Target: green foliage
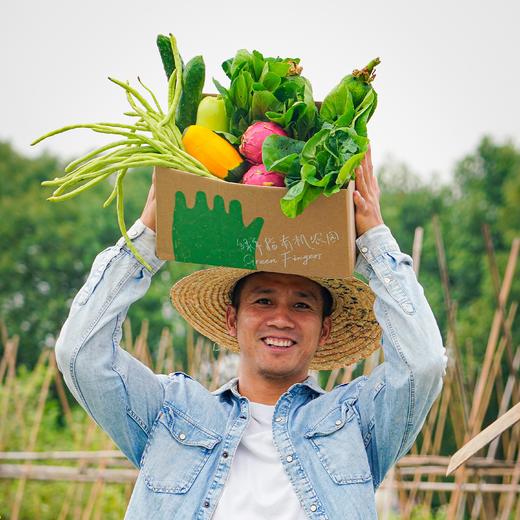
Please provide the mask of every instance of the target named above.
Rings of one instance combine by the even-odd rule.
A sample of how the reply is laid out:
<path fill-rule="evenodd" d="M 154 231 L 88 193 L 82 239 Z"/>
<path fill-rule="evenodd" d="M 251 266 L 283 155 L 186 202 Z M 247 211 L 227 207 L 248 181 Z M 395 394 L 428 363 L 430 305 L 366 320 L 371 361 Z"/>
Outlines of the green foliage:
<path fill-rule="evenodd" d="M 438 215 L 447 259 L 451 296 L 457 306 L 457 339 L 464 358 L 467 342 L 473 342 L 476 359 L 482 359 L 496 306 L 496 301 L 482 229 L 485 223 L 490 229 L 499 270 L 502 277 L 513 239 L 520 236 L 520 151 L 510 143 L 498 144 L 488 137 L 484 137 L 475 151 L 458 162 L 452 183 L 442 186 L 434 182 L 427 184 L 421 182 L 403 165 L 388 165 L 381 171 L 382 207 L 384 219 L 392 230 L 403 250 L 411 254 L 415 227 L 424 227 L 424 235 L 419 278 L 441 327 L 445 333 L 447 328 L 444 298 L 439 271 L 432 217 Z M 512 288 L 510 301 L 520 298 L 520 284 L 517 276 Z M 520 331 L 518 320 L 513 332 L 514 344 L 518 343 Z"/>
<path fill-rule="evenodd" d="M 40 186 L 41 181 L 61 176 L 63 172 L 63 164 L 57 158 L 45 153 L 33 159 L 22 157 L 7 143 L 0 142 L 0 178 L 1 194 L 0 217 L 0 319 L 4 320 L 10 333 L 21 335 L 21 345 L 32 345 L 21 350 L 18 357 L 19 361 L 32 365 L 44 345 L 52 346 L 67 316 L 70 303 L 84 282 L 95 256 L 104 249 L 114 244 L 119 238 L 115 205 L 103 210 L 102 205 L 114 185 L 110 182 L 105 182 L 88 192 L 68 201 L 53 203 L 46 200 L 50 193 Z M 176 315 L 171 311 L 168 297 L 171 284 L 186 273 L 194 270 L 196 266 L 169 263 L 154 279 L 147 297 L 132 307 L 129 314 L 136 335 L 140 324 L 145 317 L 150 323 L 150 343 L 156 346 L 163 326 L 170 326 Z M 128 227 L 138 218 L 145 203 L 151 180 L 151 169 L 137 169 L 129 172 L 125 180 L 125 216 Z M 183 349 L 183 342 L 175 346 Z"/>

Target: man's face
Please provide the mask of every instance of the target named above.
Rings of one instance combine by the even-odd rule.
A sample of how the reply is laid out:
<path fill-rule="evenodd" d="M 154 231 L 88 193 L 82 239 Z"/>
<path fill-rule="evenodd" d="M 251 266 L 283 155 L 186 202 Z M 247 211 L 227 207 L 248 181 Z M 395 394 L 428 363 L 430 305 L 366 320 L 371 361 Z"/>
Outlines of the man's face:
<path fill-rule="evenodd" d="M 230 305 L 227 310 L 227 321 L 229 334 L 236 337 L 239 343 L 241 371 L 251 375 L 259 375 L 266 379 L 293 379 L 299 382 L 307 377 L 308 368 L 317 348 L 325 343 L 330 333 L 331 323 L 330 317 L 322 318 L 323 302 L 320 286 L 311 280 L 301 276 L 272 273 L 256 273 L 246 279 L 241 291 L 238 311 Z"/>

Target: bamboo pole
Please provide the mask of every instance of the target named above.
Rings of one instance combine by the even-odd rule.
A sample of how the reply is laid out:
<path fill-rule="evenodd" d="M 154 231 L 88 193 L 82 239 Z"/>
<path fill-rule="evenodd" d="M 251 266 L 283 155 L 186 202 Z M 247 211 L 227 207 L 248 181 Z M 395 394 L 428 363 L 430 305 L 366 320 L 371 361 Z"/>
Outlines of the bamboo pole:
<path fill-rule="evenodd" d="M 133 355 L 133 337 L 132 333 L 131 322 L 129 318 L 126 318 L 123 324 L 123 341 L 124 347 L 129 353 Z"/>
<path fill-rule="evenodd" d="M 412 257 L 414 269 L 417 278 L 419 278 L 420 267 L 420 263 L 422 251 L 423 237 L 424 231 L 422 227 L 416 227 L 414 235 L 412 250 Z"/>
<path fill-rule="evenodd" d="M 494 354 L 499 337 L 502 321 L 505 317 L 503 313 L 503 306 L 507 300 L 512 284 L 514 271 L 516 266 L 520 244 L 520 240 L 515 240 L 511 249 L 506 269 L 506 272 L 499 295 L 499 300 L 501 303 L 494 316 L 492 325 L 486 348 L 485 356 L 480 375 L 475 391 L 469 419 L 469 423 L 471 428 L 469 433 L 471 437 L 477 434 L 481 426 L 478 421 L 479 407 L 489 375 Z"/>
<path fill-rule="evenodd" d="M 18 346 L 18 338 L 16 337 L 11 340 L 10 339 L 5 342 L 5 349 L 4 356 L 6 360 L 6 376 L 2 398 L 2 402 L 0 404 L 0 450 L 2 450 L 5 444 L 4 437 L 6 428 L 8 424 L 8 414 L 11 395 L 14 391 L 16 374 L 16 358 Z"/>
<path fill-rule="evenodd" d="M 447 347 L 452 363 L 448 368 L 454 371 L 454 402 L 452 407 L 450 407 L 453 413 L 452 419 L 454 424 L 459 425 L 455 430 L 455 435 L 458 447 L 462 446 L 464 435 L 468 428 L 467 399 L 463 381 L 460 354 L 457 344 L 455 312 L 455 306 L 451 296 L 446 255 L 438 216 L 434 215 L 432 221 L 435 238 L 438 261 L 444 295 L 445 306 L 447 314 L 448 330 L 448 336 Z"/>
<path fill-rule="evenodd" d="M 488 224 L 484 224 L 482 229 L 485 241 L 490 270 L 492 277 L 496 300 L 502 317 L 501 323 L 502 327 L 502 333 L 506 340 L 507 354 L 507 358 L 510 370 L 512 367 L 513 356 L 512 345 L 513 341 L 512 340 L 511 329 L 507 327 L 504 318 L 506 314 L 505 307 L 505 301 L 501 300 L 500 295 L 500 277 L 496 261 L 495 253 Z"/>
<path fill-rule="evenodd" d="M 163 372 L 165 362 L 166 354 L 168 350 L 172 343 L 172 337 L 170 331 L 166 326 L 162 330 L 158 348 L 157 353 L 155 367 L 155 372 L 159 374 Z"/>
<path fill-rule="evenodd" d="M 47 368 L 38 398 L 38 402 L 34 419 L 34 422 L 31 429 L 29 441 L 29 450 L 34 450 L 41 424 L 46 400 L 54 372 L 53 364 L 48 360 Z M 18 520 L 20 513 L 27 478 L 25 476 L 19 480 L 10 518 L 13 520 Z M 49 358 L 50 352 L 47 352 L 47 358 Z"/>
<path fill-rule="evenodd" d="M 469 430 L 466 430 L 465 442 L 478 433 L 481 426 L 479 420 L 481 404 L 483 400 L 483 396 L 490 373 L 494 355 L 499 338 L 499 334 L 502 327 L 502 322 L 505 318 L 503 310 L 510 291 L 516 266 L 520 244 L 520 239 L 515 239 L 513 242 L 507 264 L 504 279 L 498 297 L 499 305 L 494 316 L 486 348 L 486 351 L 480 375 L 478 379 L 474 394 L 468 422 Z M 459 513 L 462 497 L 461 492 L 464 479 L 464 468 L 463 466 L 455 472 L 456 491 L 452 494 L 448 511 L 448 518 L 456 518 Z"/>

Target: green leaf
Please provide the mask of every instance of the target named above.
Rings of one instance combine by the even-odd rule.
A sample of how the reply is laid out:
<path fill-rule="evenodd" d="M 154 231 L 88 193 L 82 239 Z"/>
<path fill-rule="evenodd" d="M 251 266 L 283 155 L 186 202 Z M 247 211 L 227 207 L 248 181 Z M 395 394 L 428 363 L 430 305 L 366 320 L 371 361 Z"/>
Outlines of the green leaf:
<path fill-rule="evenodd" d="M 315 158 L 317 147 L 327 138 L 330 133 L 330 131 L 326 129 L 322 129 L 311 137 L 306 143 L 302 150 L 302 161 L 311 161 Z"/>
<path fill-rule="evenodd" d="M 305 142 L 295 140 L 288 137 L 277 135 L 269 135 L 264 141 L 262 148 L 262 155 L 263 163 L 268 171 L 275 171 L 286 174 L 289 173 L 294 161 L 299 161 L 299 156 Z"/>
<path fill-rule="evenodd" d="M 237 52 L 232 62 L 230 68 L 231 76 L 230 80 L 236 78 L 241 71 L 245 68 L 251 71 L 253 58 L 251 54 L 245 49 L 241 49 L 237 51 Z"/>
<path fill-rule="evenodd" d="M 367 111 L 370 113 L 371 108 L 376 99 L 374 90 L 370 89 L 356 109 L 355 115 L 351 124 L 355 125 L 357 119 L 359 118 Z M 368 115 L 367 118 L 368 121 Z"/>
<path fill-rule="evenodd" d="M 286 77 L 288 73 L 291 66 L 289 63 L 282 61 L 269 61 L 268 64 L 269 71 L 275 74 L 281 78 L 282 78 Z"/>
<path fill-rule="evenodd" d="M 320 188 L 317 188 L 308 184 L 302 180 L 291 188 L 281 200 L 280 202 L 283 213 L 290 218 L 294 218 L 303 212 L 303 210 L 319 196 L 321 192 Z"/>
<path fill-rule="evenodd" d="M 222 137 L 227 140 L 230 144 L 234 145 L 238 145 L 240 142 L 240 138 L 230 133 L 222 131 L 214 131 L 214 132 Z"/>
<path fill-rule="evenodd" d="M 222 63 L 222 68 L 228 78 L 231 79 L 232 75 L 232 67 L 233 59 L 231 58 Z"/>
<path fill-rule="evenodd" d="M 276 110 L 280 109 L 281 105 L 280 103 L 272 93 L 266 90 L 258 91 L 253 93 L 251 105 L 251 120 L 265 120 L 265 114 L 271 110 Z"/>
<path fill-rule="evenodd" d="M 252 72 L 256 81 L 261 81 L 263 71 L 266 64 L 263 55 L 258 51 L 254 50 L 252 54 Z"/>
<path fill-rule="evenodd" d="M 266 89 L 272 92 L 279 86 L 281 82 L 281 78 L 275 74 L 271 72 L 268 72 L 262 79 L 262 83 L 265 88 Z"/>
<path fill-rule="evenodd" d="M 299 89 L 298 84 L 292 81 L 286 81 L 281 83 L 279 87 L 274 91 L 274 95 L 276 96 L 278 100 L 285 103 L 291 100 L 296 100 L 298 95 Z"/>
<path fill-rule="evenodd" d="M 323 120 L 334 124 L 339 118 L 341 121 L 338 126 L 349 126 L 354 116 L 354 105 L 351 93 L 346 84 L 342 82 L 335 87 L 325 98 L 320 109 L 320 115 Z"/>
<path fill-rule="evenodd" d="M 362 152 L 352 156 L 344 163 L 339 172 L 338 176 L 336 180 L 336 184 L 341 187 L 349 181 L 353 179 L 354 175 L 354 171 L 361 163 L 366 152 Z"/>

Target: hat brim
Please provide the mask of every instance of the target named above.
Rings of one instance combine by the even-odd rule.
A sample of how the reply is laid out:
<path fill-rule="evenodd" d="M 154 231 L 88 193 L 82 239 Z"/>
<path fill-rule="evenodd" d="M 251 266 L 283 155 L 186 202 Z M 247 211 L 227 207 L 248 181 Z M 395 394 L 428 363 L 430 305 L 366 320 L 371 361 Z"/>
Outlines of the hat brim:
<path fill-rule="evenodd" d="M 343 279 L 334 279 L 307 277 L 329 290 L 334 302 L 331 316 L 332 326 L 330 335 L 326 343 L 318 348 L 309 368 L 315 370 L 328 370 L 347 366 L 367 357 L 381 345 L 381 330 L 373 311 L 373 306 L 375 297 L 371 289 L 366 284 L 354 277 Z M 216 267 L 195 272 L 181 279 L 171 288 L 170 295 L 171 302 L 183 318 L 197 331 L 215 343 L 234 352 L 239 352 L 239 345 L 235 337 L 228 334 L 226 320 L 226 309 L 231 303 L 231 292 L 237 281 L 248 275 L 259 271 L 220 267 Z"/>

